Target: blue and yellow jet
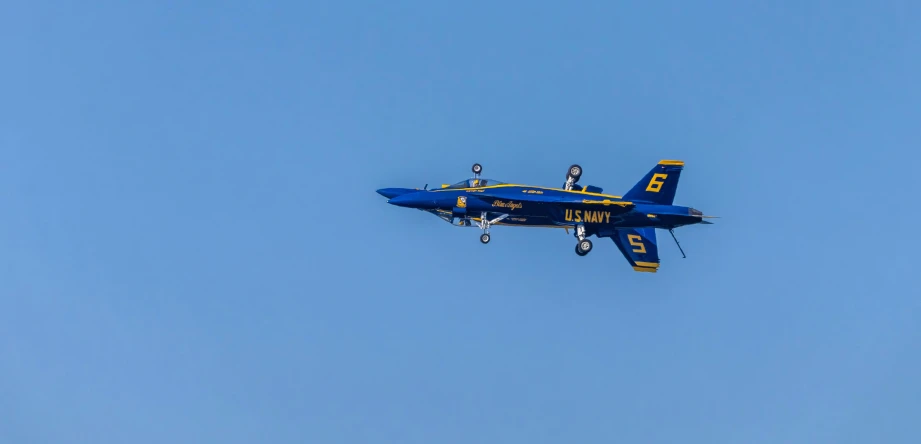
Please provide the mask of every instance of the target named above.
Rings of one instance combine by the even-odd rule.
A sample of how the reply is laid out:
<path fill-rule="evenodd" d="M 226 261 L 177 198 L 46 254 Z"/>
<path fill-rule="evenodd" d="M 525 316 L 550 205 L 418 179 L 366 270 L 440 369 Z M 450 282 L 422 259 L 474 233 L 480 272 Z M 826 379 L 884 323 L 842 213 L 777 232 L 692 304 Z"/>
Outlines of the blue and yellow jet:
<path fill-rule="evenodd" d="M 675 160 L 662 160 L 623 197 L 605 194 L 602 189 L 591 185 L 583 187 L 577 184 L 582 174 L 582 167 L 573 164 L 568 170 L 566 180 L 562 188 L 551 188 L 507 183 L 481 178 L 482 165 L 473 164 L 474 177 L 452 185 L 442 185 L 441 189 L 425 189 L 387 188 L 376 191 L 387 198 L 390 204 L 429 212 L 454 225 L 479 228 L 484 231 L 479 240 L 486 245 L 490 240 L 489 228 L 494 225 L 573 229 L 577 242 L 575 250 L 580 257 L 592 251 L 592 243 L 588 238 L 593 235 L 602 238 L 611 238 L 634 269 L 641 272 L 657 272 L 659 261 L 655 228 L 668 230 L 681 250 L 673 231 L 677 227 L 695 224 L 710 224 L 702 212 L 694 208 L 672 205 L 684 162 Z"/>

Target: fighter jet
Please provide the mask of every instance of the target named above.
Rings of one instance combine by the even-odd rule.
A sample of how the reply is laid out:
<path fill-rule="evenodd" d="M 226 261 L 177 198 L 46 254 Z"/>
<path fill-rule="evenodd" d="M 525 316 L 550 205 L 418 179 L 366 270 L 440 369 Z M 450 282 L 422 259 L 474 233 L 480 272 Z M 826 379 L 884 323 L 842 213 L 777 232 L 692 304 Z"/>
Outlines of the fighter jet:
<path fill-rule="evenodd" d="M 674 229 L 687 225 L 711 223 L 703 212 L 690 207 L 673 205 L 679 178 L 685 162 L 676 160 L 662 160 L 623 196 L 604 194 L 602 188 L 590 185 L 583 187 L 577 184 L 583 173 L 582 166 L 572 165 L 567 171 L 565 183 L 559 188 L 506 183 L 490 179 L 481 178 L 482 166 L 474 163 L 472 170 L 474 177 L 451 185 L 442 185 L 440 189 L 385 188 L 376 190 L 393 205 L 426 211 L 456 226 L 479 228 L 482 232 L 480 240 L 484 245 L 490 242 L 490 228 L 495 225 L 526 227 L 560 228 L 573 231 L 576 239 L 575 251 L 578 256 L 585 256 L 592 250 L 593 244 L 589 237 L 610 238 L 635 270 L 641 272 L 656 272 L 660 266 L 655 229 L 668 230 L 683 256 L 686 257 L 674 233 Z"/>

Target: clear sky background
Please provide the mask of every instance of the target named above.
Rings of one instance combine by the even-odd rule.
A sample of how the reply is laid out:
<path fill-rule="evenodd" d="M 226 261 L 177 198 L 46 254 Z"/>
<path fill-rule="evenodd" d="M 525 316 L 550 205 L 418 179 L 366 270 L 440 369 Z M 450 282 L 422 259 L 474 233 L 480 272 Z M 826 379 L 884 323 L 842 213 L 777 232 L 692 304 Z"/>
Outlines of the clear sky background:
<path fill-rule="evenodd" d="M 263 2 L 262 1 L 6 2 L 0 18 L 0 443 L 570 443 L 921 443 L 921 254 L 917 231 L 921 132 L 921 3 L 916 1 L 656 2 Z M 477 230 L 452 227 L 430 215 L 388 205 L 375 189 L 452 183 L 470 176 L 471 163 L 481 162 L 489 179 L 560 187 L 570 163 L 584 165 L 583 182 L 623 194 L 661 158 L 687 161 L 675 201 L 723 217 L 714 225 L 678 229 L 687 259 L 659 232 L 662 266 L 657 274 L 635 273 L 610 241 L 598 240 L 590 256 L 576 257 L 573 238 L 557 230 L 495 228 L 489 246 L 480 245 Z"/>

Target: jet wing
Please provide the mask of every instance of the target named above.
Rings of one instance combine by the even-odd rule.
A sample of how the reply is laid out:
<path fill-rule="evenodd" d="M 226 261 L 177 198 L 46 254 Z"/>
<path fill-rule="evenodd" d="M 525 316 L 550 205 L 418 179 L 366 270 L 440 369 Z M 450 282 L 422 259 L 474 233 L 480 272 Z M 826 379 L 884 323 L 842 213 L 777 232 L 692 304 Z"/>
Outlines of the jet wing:
<path fill-rule="evenodd" d="M 635 271 L 642 272 L 650 272 L 655 273 L 658 269 L 660 260 L 658 256 L 656 234 L 654 228 L 629 228 L 625 229 L 617 229 L 610 237 L 627 260 L 633 267 Z"/>

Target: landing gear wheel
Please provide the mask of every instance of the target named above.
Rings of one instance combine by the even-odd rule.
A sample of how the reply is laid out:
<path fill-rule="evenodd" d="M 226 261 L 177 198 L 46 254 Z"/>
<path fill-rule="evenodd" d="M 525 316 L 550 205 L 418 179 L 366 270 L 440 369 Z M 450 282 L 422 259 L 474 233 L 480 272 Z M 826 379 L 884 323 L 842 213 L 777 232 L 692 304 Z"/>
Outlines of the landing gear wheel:
<path fill-rule="evenodd" d="M 475 163 L 472 168 L 472 172 L 475 174 L 480 174 L 482 171 L 482 167 L 480 164 L 476 163 Z"/>
<path fill-rule="evenodd" d="M 568 176 L 572 178 L 574 183 L 578 181 L 581 176 L 582 172 L 582 167 L 576 164 L 574 164 L 569 168 L 568 172 Z"/>
<path fill-rule="evenodd" d="M 581 252 L 581 256 L 589 253 L 592 248 L 592 243 L 589 239 L 584 239 L 579 241 L 576 247 L 577 254 Z"/>
<path fill-rule="evenodd" d="M 490 235 L 485 233 L 481 235 L 480 238 L 481 243 L 486 244 L 488 244 L 490 240 Z"/>

